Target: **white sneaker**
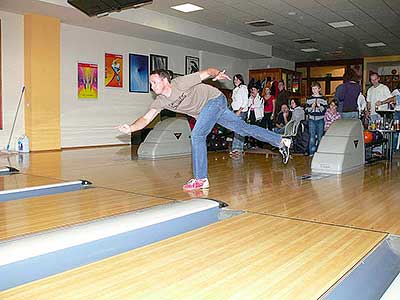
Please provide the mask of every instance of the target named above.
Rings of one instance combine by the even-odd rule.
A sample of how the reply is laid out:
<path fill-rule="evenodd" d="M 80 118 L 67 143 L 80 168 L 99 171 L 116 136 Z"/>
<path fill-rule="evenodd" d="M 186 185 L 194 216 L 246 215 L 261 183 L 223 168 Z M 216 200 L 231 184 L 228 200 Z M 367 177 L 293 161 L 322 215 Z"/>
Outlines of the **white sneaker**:
<path fill-rule="evenodd" d="M 287 138 L 282 138 L 281 146 L 279 150 L 282 156 L 282 160 L 284 164 L 287 164 L 289 160 L 290 156 L 290 151 L 291 141 L 292 143 L 291 139 Z"/>
<path fill-rule="evenodd" d="M 203 178 L 205 179 L 192 179 L 187 182 L 183 187 L 184 190 L 192 190 L 201 189 L 205 189 L 209 188 L 209 182 L 207 178 Z"/>

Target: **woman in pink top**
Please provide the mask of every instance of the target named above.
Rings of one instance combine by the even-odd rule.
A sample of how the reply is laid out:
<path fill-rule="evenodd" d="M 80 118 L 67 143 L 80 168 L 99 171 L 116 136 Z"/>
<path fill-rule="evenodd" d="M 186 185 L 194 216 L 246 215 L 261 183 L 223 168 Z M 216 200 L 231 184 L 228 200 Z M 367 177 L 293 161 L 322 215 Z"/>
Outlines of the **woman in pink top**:
<path fill-rule="evenodd" d="M 339 112 L 337 111 L 338 105 L 338 101 L 335 99 L 333 99 L 330 103 L 329 107 L 326 112 L 324 116 L 325 125 L 324 126 L 324 131 L 326 132 L 331 125 L 333 123 L 337 120 L 341 118 L 341 116 Z"/>

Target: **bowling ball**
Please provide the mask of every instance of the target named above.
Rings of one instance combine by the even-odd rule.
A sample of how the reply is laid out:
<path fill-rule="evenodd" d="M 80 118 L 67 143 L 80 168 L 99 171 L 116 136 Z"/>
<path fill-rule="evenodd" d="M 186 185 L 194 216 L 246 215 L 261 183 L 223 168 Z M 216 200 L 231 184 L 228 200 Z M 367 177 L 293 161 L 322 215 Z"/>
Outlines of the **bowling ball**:
<path fill-rule="evenodd" d="M 374 136 L 373 132 L 371 132 L 367 130 L 365 130 L 364 133 L 364 143 L 370 143 L 374 141 Z"/>

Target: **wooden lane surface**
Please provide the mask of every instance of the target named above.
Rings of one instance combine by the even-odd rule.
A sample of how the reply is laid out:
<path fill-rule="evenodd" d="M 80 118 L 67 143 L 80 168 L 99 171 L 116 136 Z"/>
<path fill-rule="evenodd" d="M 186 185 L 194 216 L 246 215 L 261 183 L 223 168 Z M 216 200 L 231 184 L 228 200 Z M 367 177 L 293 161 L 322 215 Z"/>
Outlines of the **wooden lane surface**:
<path fill-rule="evenodd" d="M 198 192 L 186 193 L 182 191 L 182 185 L 191 175 L 191 162 L 190 157 L 155 161 L 143 160 L 131 160 L 131 152 L 129 147 L 114 147 L 61 151 L 63 152 L 32 153 L 27 173 L 41 175 L 43 171 L 41 165 L 51 160 L 59 161 L 58 165 L 44 167 L 44 175 L 67 180 L 82 178 L 87 179 L 100 186 L 157 197 L 166 197 L 172 199 L 183 200 L 195 197 L 207 197 L 227 202 L 232 208 L 281 216 L 356 227 L 400 234 L 400 208 L 399 197 L 400 169 L 398 156 L 391 165 L 383 162 L 367 166 L 358 171 L 311 182 L 298 180 L 299 176 L 310 173 L 310 158 L 296 155 L 285 167 L 281 162 L 279 154 L 268 158 L 259 154 L 246 154 L 243 160 L 233 160 L 225 153 L 209 153 L 209 177 L 212 187 L 204 194 Z"/>
<path fill-rule="evenodd" d="M 99 188 L 89 188 L 83 190 L 53 195 L 43 196 L 5 202 L 0 204 L 0 240 L 9 239 L 19 236 L 70 225 L 94 220 L 100 218 L 111 216 L 161 204 L 170 202 L 164 199 L 132 194 Z"/>
<path fill-rule="evenodd" d="M 33 299 L 72 300 L 94 299 L 121 300 L 129 299 L 164 300 L 169 299 L 222 300 L 220 299 L 316 300 L 325 292 L 380 241 L 384 238 L 384 234 L 305 222 L 248 213 L 181 235 L 82 267 L 0 293 L 0 299 L 7 300 Z"/>
<path fill-rule="evenodd" d="M 133 192 L 140 193 L 144 192 L 148 195 L 154 196 L 169 197 L 173 199 L 189 199 L 188 195 L 182 191 L 182 185 L 192 176 L 191 167 L 191 161 L 190 157 L 154 161 L 146 160 L 137 160 L 137 156 L 132 158 L 131 146 L 122 146 L 120 147 L 111 147 L 56 151 L 30 153 L 27 159 L 23 159 L 23 164 L 19 163 L 18 156 L 11 156 L 9 159 L 12 165 L 20 169 L 21 172 L 28 174 L 68 180 L 72 180 L 77 178 L 88 180 L 99 186 Z M 0 155 L 0 166 L 2 157 Z"/>
<path fill-rule="evenodd" d="M 275 178 L 281 180 L 281 184 L 272 184 L 271 188 L 254 189 L 252 193 L 245 192 L 246 198 L 240 197 L 229 203 L 235 208 L 287 217 L 326 223 L 348 226 L 400 234 L 400 223 L 397 217 L 400 213 L 400 204 L 399 199 L 400 191 L 400 167 L 395 163 L 391 165 L 383 162 L 371 166 L 367 166 L 357 171 L 339 176 L 332 176 L 324 179 L 312 181 L 303 181 L 296 178 L 296 166 L 290 165 L 281 169 L 282 175 Z M 256 182 L 261 179 L 253 180 L 254 186 L 264 185 Z M 217 199 L 222 195 L 213 195 Z"/>
<path fill-rule="evenodd" d="M 11 175 L 0 176 L 0 191 L 1 191 L 24 188 L 27 187 L 31 187 L 43 185 L 60 183 L 65 182 L 58 179 L 50 178 L 46 178 L 38 176 L 27 175 L 23 174 L 13 174 Z"/>

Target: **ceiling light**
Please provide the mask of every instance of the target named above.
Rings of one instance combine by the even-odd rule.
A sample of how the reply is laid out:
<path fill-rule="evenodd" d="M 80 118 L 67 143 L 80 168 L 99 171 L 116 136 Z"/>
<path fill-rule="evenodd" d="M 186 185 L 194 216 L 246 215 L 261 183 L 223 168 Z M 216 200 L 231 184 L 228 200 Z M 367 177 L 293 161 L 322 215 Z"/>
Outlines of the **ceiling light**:
<path fill-rule="evenodd" d="M 329 23 L 327 24 L 335 28 L 340 28 L 354 26 L 354 24 L 348 21 L 343 21 L 339 22 L 335 22 Z"/>
<path fill-rule="evenodd" d="M 270 36 L 275 34 L 269 31 L 258 31 L 256 32 L 251 32 L 251 34 L 258 36 Z"/>
<path fill-rule="evenodd" d="M 261 20 L 257 20 L 253 21 L 245 22 L 246 25 L 250 25 L 256 27 L 262 27 L 269 26 L 273 25 L 273 24 L 263 19 Z"/>
<path fill-rule="evenodd" d="M 382 47 L 386 46 L 386 44 L 382 42 L 378 42 L 374 43 L 368 43 L 365 45 L 372 48 L 373 47 Z"/>
<path fill-rule="evenodd" d="M 317 58 L 314 60 L 318 61 L 321 61 L 321 58 Z"/>
<path fill-rule="evenodd" d="M 188 3 L 184 4 L 171 7 L 173 9 L 184 12 L 191 12 L 201 10 L 205 9 L 204 8 Z"/>
<path fill-rule="evenodd" d="M 313 48 L 304 48 L 306 49 L 301 49 L 301 51 L 309 53 L 307 52 L 316 52 L 320 50 Z"/>
<path fill-rule="evenodd" d="M 315 43 L 315 41 L 310 38 L 299 38 L 301 39 L 297 39 L 293 40 L 293 42 L 300 43 L 300 44 L 311 43 Z"/>
<path fill-rule="evenodd" d="M 288 12 L 288 15 L 293 16 L 297 14 L 296 12 L 290 11 L 292 12 Z"/>

